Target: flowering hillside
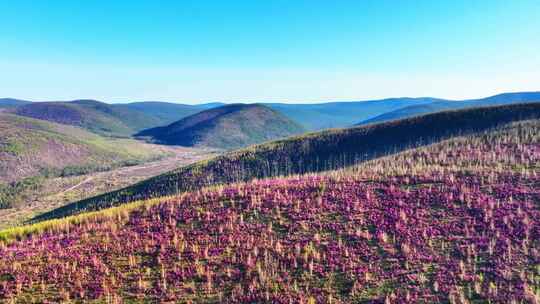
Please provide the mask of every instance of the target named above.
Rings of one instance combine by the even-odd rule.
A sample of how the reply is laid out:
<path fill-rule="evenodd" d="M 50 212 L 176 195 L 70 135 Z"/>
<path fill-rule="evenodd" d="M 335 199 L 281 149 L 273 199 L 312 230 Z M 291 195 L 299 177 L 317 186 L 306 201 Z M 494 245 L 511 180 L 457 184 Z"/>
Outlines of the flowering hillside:
<path fill-rule="evenodd" d="M 35 217 L 32 221 L 42 221 L 110 207 L 133 201 L 165 196 L 196 190 L 206 186 L 250 181 L 256 179 L 311 173 L 338 169 L 409 149 L 434 143 L 451 138 L 493 129 L 509 123 L 531 119 L 540 119 L 540 103 L 530 103 L 468 109 L 436 113 L 402 120 L 345 129 L 330 130 L 284 139 L 230 152 L 220 156 L 177 169 L 122 189 L 72 203 Z"/>
<path fill-rule="evenodd" d="M 484 302 L 501 303 L 540 302 L 540 121 L 527 121 L 478 135 L 458 138 L 371 162 L 347 171 L 266 180 L 206 189 L 156 201 L 126 205 L 105 212 L 63 220 L 50 225 L 42 224 L 26 238 L 14 230 L 0 234 L 6 241 L 0 250 L 0 297 L 8 302 L 48 302 L 96 300 L 102 302 L 186 302 L 209 303 L 217 302 L 320 303 Z"/>

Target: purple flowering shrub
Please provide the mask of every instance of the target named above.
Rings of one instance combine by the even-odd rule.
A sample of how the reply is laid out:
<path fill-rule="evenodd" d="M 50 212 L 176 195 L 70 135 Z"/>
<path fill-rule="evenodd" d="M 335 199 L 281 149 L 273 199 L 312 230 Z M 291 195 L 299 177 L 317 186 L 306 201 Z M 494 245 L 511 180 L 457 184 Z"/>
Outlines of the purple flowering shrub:
<path fill-rule="evenodd" d="M 109 302 L 198 302 L 338 303 L 361 302 L 388 303 L 449 302 L 453 303 L 486 302 L 498 303 L 527 302 L 534 303 L 540 301 L 540 142 L 536 123 L 526 123 L 488 134 L 460 138 L 425 148 L 374 161 L 347 171 L 267 180 L 205 189 L 165 199 L 158 204 L 148 204 L 136 210 L 65 226 L 2 245 L 0 249 L 0 298 L 16 302 L 104 301 Z"/>

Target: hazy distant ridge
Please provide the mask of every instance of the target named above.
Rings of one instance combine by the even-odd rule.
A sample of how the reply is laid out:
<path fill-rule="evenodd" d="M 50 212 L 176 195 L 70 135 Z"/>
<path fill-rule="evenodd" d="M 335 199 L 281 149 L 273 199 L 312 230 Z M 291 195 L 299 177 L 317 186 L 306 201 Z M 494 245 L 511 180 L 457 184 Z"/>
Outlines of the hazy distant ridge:
<path fill-rule="evenodd" d="M 525 102 L 531 102 L 540 101 L 540 92 L 520 92 L 518 93 L 505 93 L 485 98 L 460 101 L 436 101 L 431 103 L 420 105 L 412 105 L 382 114 L 367 120 L 361 121 L 358 125 L 381 122 L 400 119 L 425 114 L 448 110 L 453 110 L 471 107 L 501 105 Z"/>

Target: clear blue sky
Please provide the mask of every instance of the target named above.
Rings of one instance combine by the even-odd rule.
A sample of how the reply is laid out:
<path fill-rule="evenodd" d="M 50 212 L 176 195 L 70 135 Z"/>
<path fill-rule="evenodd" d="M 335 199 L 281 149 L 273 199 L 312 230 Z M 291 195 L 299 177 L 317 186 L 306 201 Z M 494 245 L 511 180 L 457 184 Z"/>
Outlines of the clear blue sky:
<path fill-rule="evenodd" d="M 107 101 L 162 100 L 193 103 L 207 101 L 270 101 L 301 102 L 333 100 L 358 100 L 397 96 L 431 96 L 451 98 L 478 97 L 505 91 L 540 90 L 540 0 L 514 0 L 392 1 L 264 0 L 236 1 L 78 1 L 0 0 L 0 95 L 33 100 L 60 100 L 80 98 L 93 98 Z"/>

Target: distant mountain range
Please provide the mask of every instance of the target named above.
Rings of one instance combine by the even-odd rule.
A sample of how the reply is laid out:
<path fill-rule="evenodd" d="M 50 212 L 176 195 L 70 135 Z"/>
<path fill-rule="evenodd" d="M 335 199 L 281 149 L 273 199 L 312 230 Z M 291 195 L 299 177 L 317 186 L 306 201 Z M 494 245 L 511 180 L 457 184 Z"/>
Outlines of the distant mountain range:
<path fill-rule="evenodd" d="M 526 102 L 532 102 L 536 101 L 540 102 L 540 92 L 521 92 L 517 93 L 506 93 L 480 99 L 475 99 L 460 101 L 439 100 L 427 104 L 415 105 L 410 105 L 393 111 L 387 112 L 369 119 L 360 122 L 358 125 L 373 123 L 378 123 L 386 121 L 401 119 L 414 116 L 448 110 L 453 110 L 474 107 L 501 105 Z"/>
<path fill-rule="evenodd" d="M 277 110 L 303 126 L 307 129 L 313 131 L 331 128 L 346 127 L 353 125 L 359 121 L 366 119 L 391 111 L 412 105 L 422 105 L 444 100 L 433 98 L 392 98 L 379 100 L 350 102 L 334 102 L 314 104 L 295 104 L 273 103 L 265 104 L 274 109 Z"/>
<path fill-rule="evenodd" d="M 167 126 L 154 128 L 142 131 L 137 136 L 150 138 L 159 143 L 186 146 L 203 146 L 227 149 L 238 148 L 279 138 L 301 133 L 305 131 L 301 126 L 271 108 L 258 104 L 231 104 L 203 111 L 184 118 Z"/>
<path fill-rule="evenodd" d="M 144 129 L 165 125 L 182 118 L 209 108 L 219 106 L 220 104 L 187 105 L 161 102 L 142 102 L 127 104 L 109 104 L 93 100 L 76 100 L 65 102 L 33 102 L 11 99 L 0 99 L 0 108 L 17 115 L 80 127 L 101 135 L 120 137 L 127 137 Z"/>
<path fill-rule="evenodd" d="M 27 101 L 10 98 L 0 98 L 0 109 L 8 109 L 15 108 L 19 106 L 27 104 L 32 102 Z"/>
<path fill-rule="evenodd" d="M 192 105 L 154 101 L 149 101 L 120 104 L 108 104 L 96 101 L 84 100 L 77 100 L 69 102 L 32 102 L 15 99 L 6 98 L 0 100 L 0 110 L 15 112 L 20 115 L 43 119 L 51 121 L 79 126 L 100 134 L 116 136 L 130 136 L 145 129 L 165 126 L 188 116 L 213 108 L 223 106 L 223 103 L 216 102 L 196 105 Z M 514 103 L 540 101 L 540 92 L 519 92 L 517 93 L 506 93 L 480 99 L 459 100 L 451 100 L 427 97 L 421 98 L 394 98 L 375 100 L 348 102 L 335 102 L 308 104 L 265 103 L 265 105 L 281 113 L 307 130 L 312 131 L 331 128 L 340 128 L 358 124 L 364 124 L 398 119 L 446 110 L 457 109 L 479 106 L 508 104 Z"/>

